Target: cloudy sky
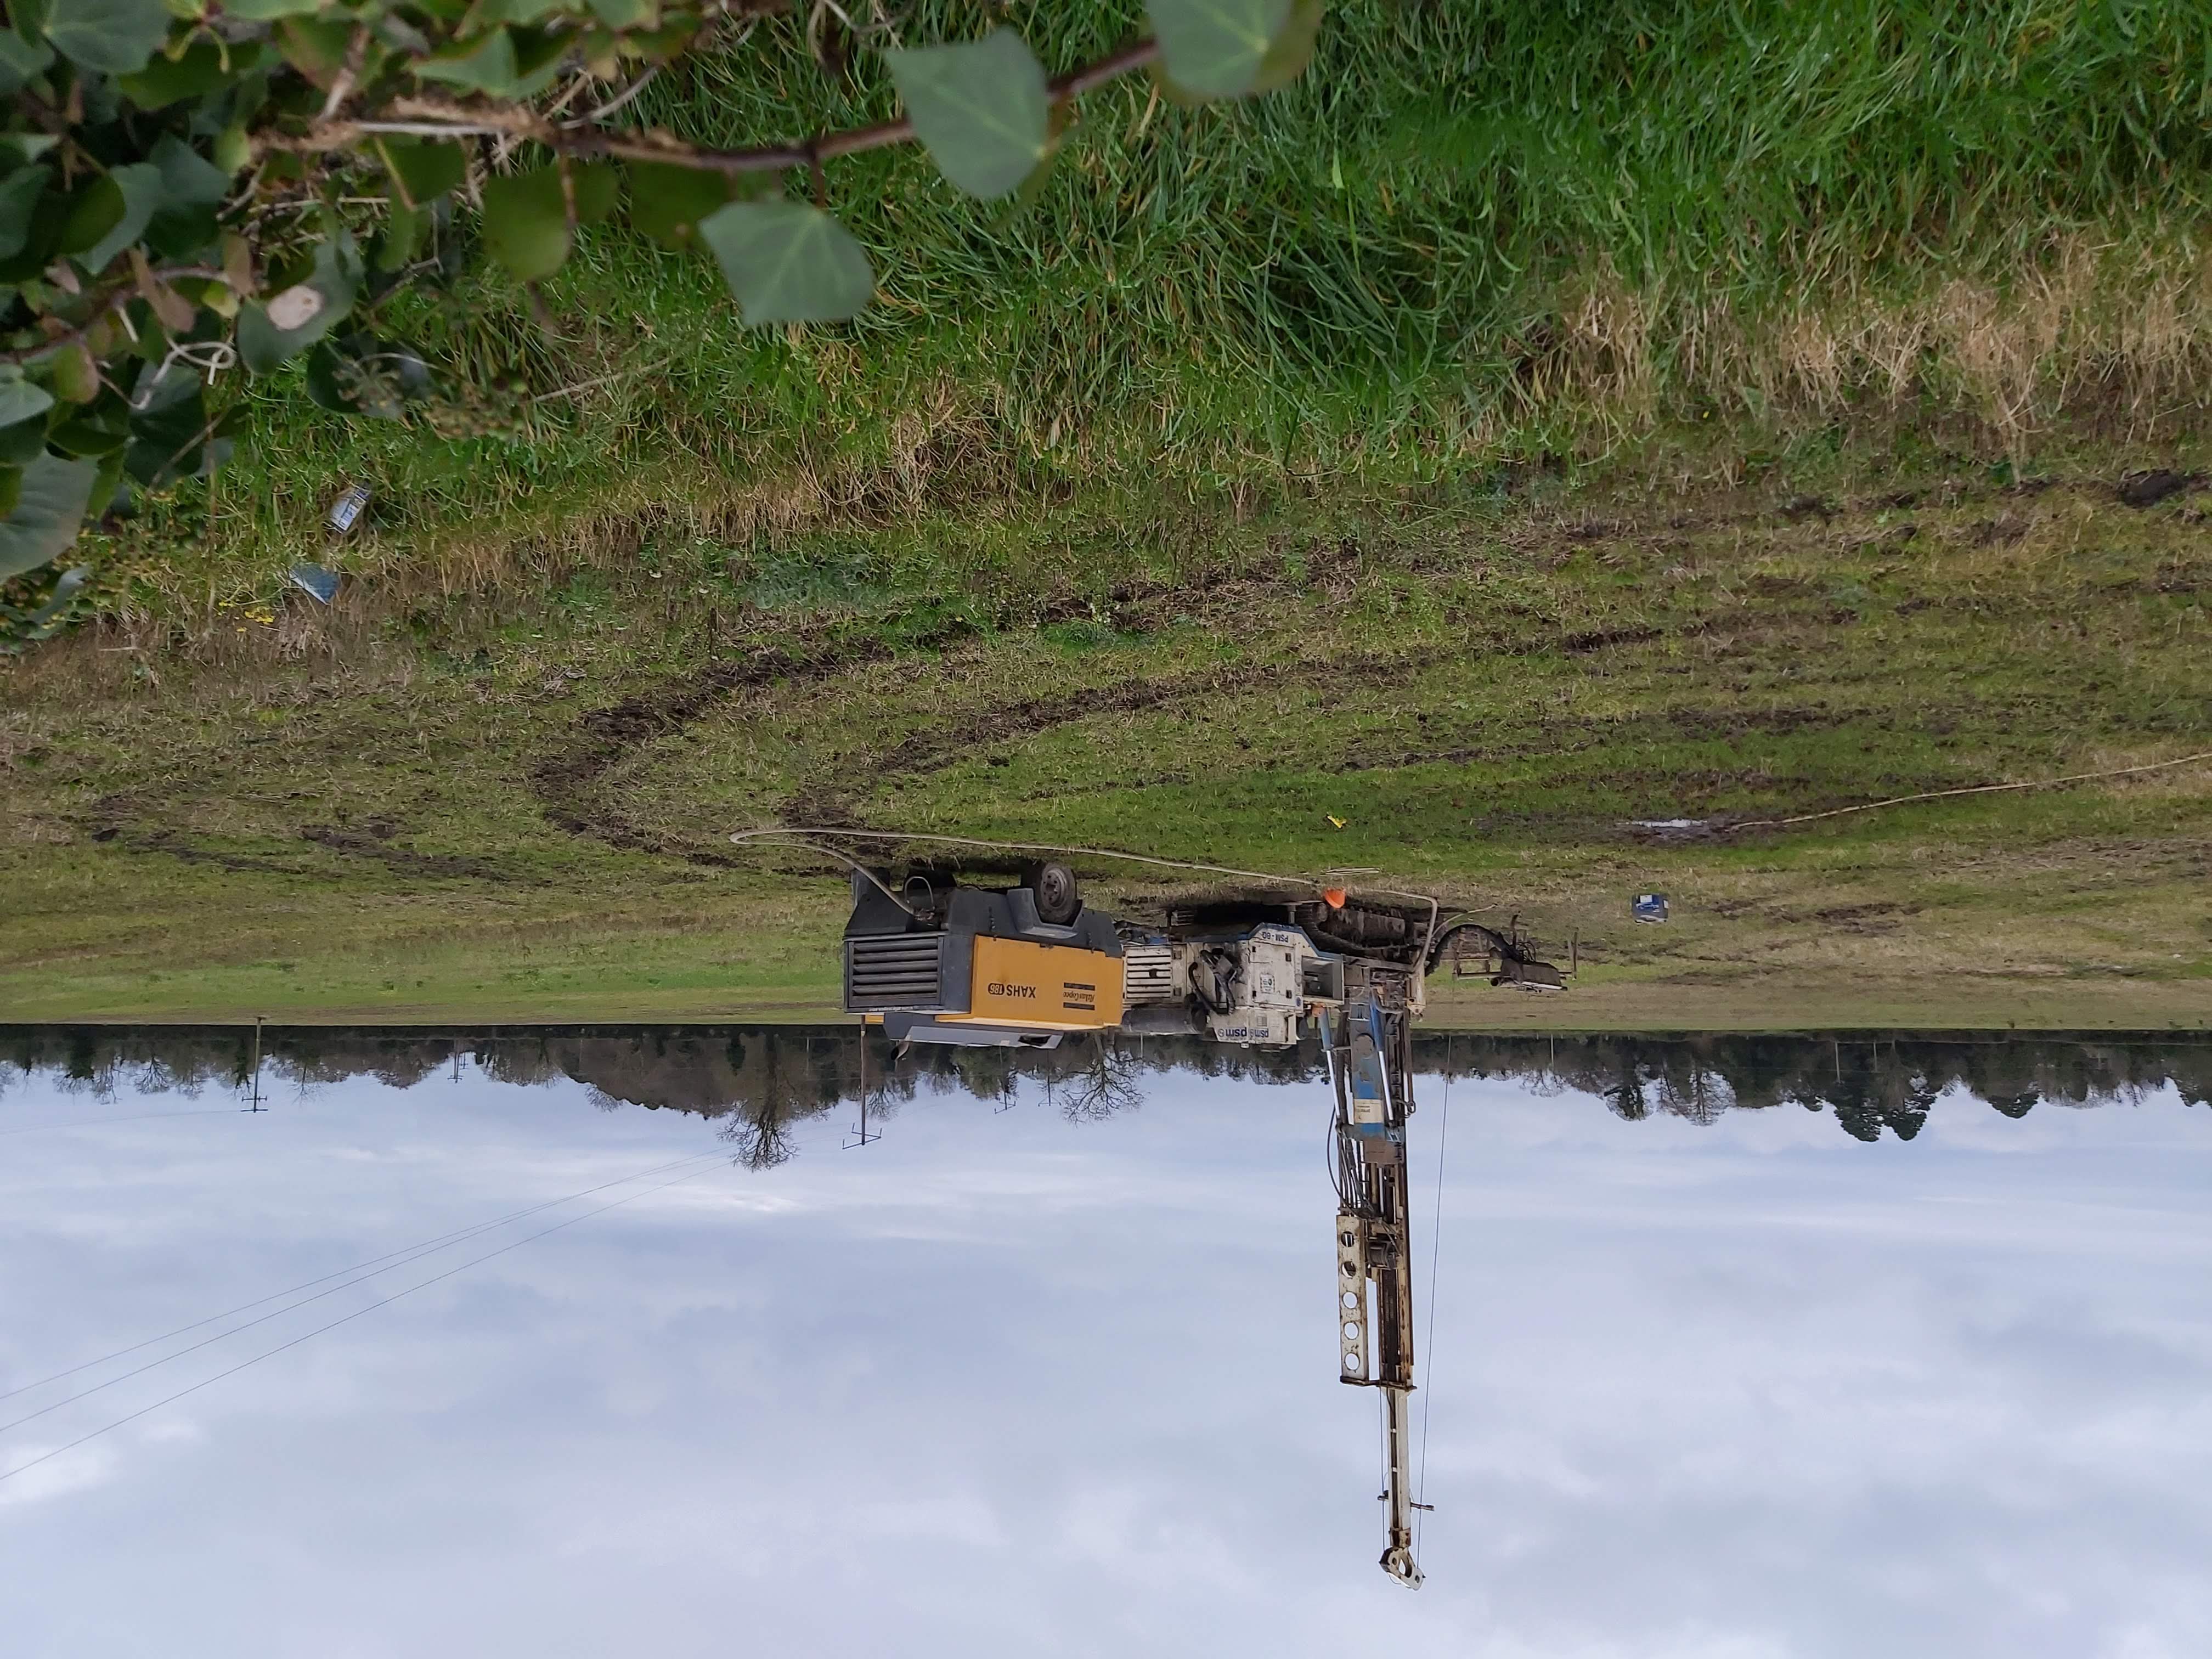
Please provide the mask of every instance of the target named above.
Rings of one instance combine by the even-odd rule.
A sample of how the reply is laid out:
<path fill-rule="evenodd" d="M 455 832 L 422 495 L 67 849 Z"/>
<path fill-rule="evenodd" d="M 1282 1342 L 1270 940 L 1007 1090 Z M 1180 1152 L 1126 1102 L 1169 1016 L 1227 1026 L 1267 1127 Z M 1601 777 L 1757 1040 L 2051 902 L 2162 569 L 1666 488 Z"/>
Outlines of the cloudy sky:
<path fill-rule="evenodd" d="M 0 1474 L 392 1293 L 617 1199 L 627 1200 L 360 1316 L 0 1483 L 0 1626 L 10 1659 L 751 1653 L 1038 1655 L 1916 1656 L 2144 1659 L 2212 1653 L 2212 1118 L 2173 1099 L 2007 1119 L 1975 1103 L 1946 1100 L 1916 1142 L 1863 1146 L 1802 1109 L 1623 1124 L 1588 1097 L 1427 1079 L 1416 1148 L 1419 1248 L 1441 1235 L 1437 1312 L 1415 1413 L 1429 1418 L 1422 1590 L 1383 1577 L 1373 1395 L 1336 1385 L 1324 1092 L 1176 1077 L 1113 1121 L 1071 1126 L 1044 1106 L 924 1097 L 863 1152 L 838 1149 L 849 1110 L 811 1127 L 791 1164 L 755 1174 L 706 1158 L 518 1219 L 289 1313 L 283 1301 L 0 1401 L 4 1424 L 275 1308 L 269 1322 L 0 1431 Z M 91 1100 L 31 1079 L 0 1095 L 0 1392 L 349 1265 L 718 1146 L 710 1127 L 668 1112 L 595 1110 L 575 1085 L 514 1089 L 465 1073 L 399 1091 L 363 1079 L 242 1116 L 217 1097 Z"/>

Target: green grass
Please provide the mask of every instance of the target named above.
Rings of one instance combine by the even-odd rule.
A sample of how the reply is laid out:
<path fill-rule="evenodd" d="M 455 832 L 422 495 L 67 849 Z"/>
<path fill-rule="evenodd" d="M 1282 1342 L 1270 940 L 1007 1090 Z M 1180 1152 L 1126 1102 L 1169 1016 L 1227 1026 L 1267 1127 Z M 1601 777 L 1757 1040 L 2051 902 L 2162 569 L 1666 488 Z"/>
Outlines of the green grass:
<path fill-rule="evenodd" d="M 1575 996 L 1551 1004 L 1444 996 L 1438 1017 L 1508 1025 L 2160 1024 L 2212 1019 L 2212 766 L 2045 793 L 1975 796 L 1677 846 L 1638 840 L 1629 819 L 1782 816 L 1905 793 L 2139 764 L 2195 753 L 2212 724 L 2202 495 L 2129 510 L 2094 480 L 2025 491 L 1988 478 L 1889 476 L 1822 515 L 1775 512 L 1771 489 L 1657 496 L 1558 486 L 1463 501 L 1416 489 L 1179 518 L 1173 538 L 1114 538 L 1079 506 L 978 531 L 948 582 L 927 526 L 836 531 L 768 556 L 684 540 L 511 600 L 419 605 L 397 631 L 288 615 L 295 654 L 255 627 L 218 662 L 100 649 L 91 635 L 17 667 L 0 730 L 0 864 L 12 905 L 0 928 L 0 1001 L 29 1017 L 637 1018 L 818 1006 L 829 997 L 843 878 L 802 854 L 734 852 L 729 830 L 777 823 L 845 823 L 1136 850 L 1289 873 L 1366 866 L 1503 920 L 1516 911 L 1554 950 L 1578 935 L 1587 972 Z M 1109 901 L 1159 896 L 1158 878 L 1085 861 Z M 1626 896 L 1656 886 L 1677 901 L 1668 928 L 1627 926 Z M 842 602 L 809 585 L 809 556 L 870 580 Z M 1079 550 L 1082 579 L 1041 590 L 1042 546 Z"/>
<path fill-rule="evenodd" d="M 1250 104 L 1183 111 L 1127 81 L 1086 100 L 1050 189 L 1024 215 L 962 199 L 912 150 L 852 157 L 830 170 L 832 200 L 876 257 L 882 301 L 851 326 L 747 333 L 708 263 L 660 252 L 620 228 L 593 234 L 549 290 L 562 332 L 547 338 L 497 278 L 471 279 L 463 316 L 403 297 L 386 320 L 477 377 L 515 369 L 537 393 L 604 380 L 585 393 L 521 406 L 507 434 L 458 441 L 313 410 L 287 376 L 252 387 L 253 425 L 203 528 L 197 500 L 160 510 L 104 555 L 109 606 L 204 629 L 210 602 L 275 589 L 331 495 L 356 477 L 378 485 L 380 524 L 354 560 L 376 573 L 430 565 L 440 585 L 477 586 L 517 539 L 622 542 L 634 520 L 884 517 L 926 496 L 1009 501 L 1056 491 L 1240 490 L 1303 477 L 1369 484 L 1457 476 L 1500 456 L 1658 447 L 1656 464 L 1727 474 L 1839 430 L 1937 429 L 1966 447 L 2024 455 L 2064 410 L 2156 440 L 2201 411 L 2212 325 L 2202 252 L 2212 168 L 2212 13 L 2181 0 L 2054 7 L 2037 0 L 1475 0 L 1427 7 L 1351 0 L 1332 8 L 1313 70 L 1289 91 Z M 790 50 L 797 21 L 769 19 L 754 46 L 665 76 L 636 106 L 639 121 L 732 143 L 880 118 L 891 110 L 879 73 L 836 83 Z M 1015 5 L 1010 12 L 1054 70 L 1084 60 L 1135 30 L 1138 8 Z M 1001 14 L 969 0 L 933 0 L 901 13 L 907 39 L 973 34 Z"/>

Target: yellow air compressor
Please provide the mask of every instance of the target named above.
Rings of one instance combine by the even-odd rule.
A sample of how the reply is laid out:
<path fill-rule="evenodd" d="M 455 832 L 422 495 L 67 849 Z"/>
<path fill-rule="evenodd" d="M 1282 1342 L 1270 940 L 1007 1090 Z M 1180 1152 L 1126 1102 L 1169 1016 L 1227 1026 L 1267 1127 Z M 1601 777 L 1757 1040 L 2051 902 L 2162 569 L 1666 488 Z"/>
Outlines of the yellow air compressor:
<path fill-rule="evenodd" d="M 1056 1047 L 1062 1035 L 1116 1027 L 1123 1012 L 1123 950 L 1112 918 L 1084 907 L 1073 872 L 1049 863 L 1030 871 L 1019 886 L 1000 890 L 937 882 L 927 875 L 910 876 L 898 890 L 873 874 L 855 873 L 854 907 L 843 937 L 843 1008 L 882 1024 L 893 1040 L 980 1046 Z"/>

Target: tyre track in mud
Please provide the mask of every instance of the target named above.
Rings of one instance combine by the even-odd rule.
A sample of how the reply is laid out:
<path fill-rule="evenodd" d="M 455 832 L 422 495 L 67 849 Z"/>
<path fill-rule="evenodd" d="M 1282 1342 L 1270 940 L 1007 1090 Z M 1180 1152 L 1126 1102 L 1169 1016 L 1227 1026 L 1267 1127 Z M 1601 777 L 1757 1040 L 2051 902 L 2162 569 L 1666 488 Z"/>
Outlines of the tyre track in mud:
<path fill-rule="evenodd" d="M 847 641 L 800 635 L 794 641 L 799 653 L 764 647 L 668 679 L 578 719 L 574 740 L 529 769 L 529 783 L 548 822 L 566 832 L 618 848 L 671 855 L 710 867 L 727 867 L 739 861 L 729 854 L 684 845 L 642 829 L 611 806 L 596 805 L 588 799 L 592 788 L 647 743 L 682 732 L 738 694 L 774 686 L 819 684 L 854 669 L 890 659 L 896 653 L 889 642 L 872 637 Z M 1091 605 L 1062 600 L 1033 617 L 1034 627 L 1091 615 Z M 911 649 L 947 645 L 970 631 L 963 624 L 912 640 Z M 1124 588 L 1110 596 L 1119 608 L 1136 597 Z"/>
<path fill-rule="evenodd" d="M 160 815 L 132 793 L 103 796 L 82 822 L 88 842 L 131 854 L 164 855 L 189 866 L 209 866 L 233 873 L 270 874 L 330 881 L 336 872 L 316 860 L 289 860 L 210 845 L 169 824 L 149 829 L 145 822 Z M 409 878 L 473 881 L 503 886 L 540 886 L 544 881 L 490 860 L 453 854 L 427 853 L 390 843 L 392 826 L 368 835 L 333 824 L 310 823 L 280 834 Z"/>
<path fill-rule="evenodd" d="M 733 855 L 674 843 L 670 838 L 645 830 L 611 806 L 594 805 L 588 798 L 597 785 L 643 745 L 683 731 L 739 692 L 775 685 L 815 684 L 893 654 L 887 645 L 867 641 L 799 659 L 763 648 L 740 659 L 720 662 L 662 683 L 579 719 L 574 741 L 532 768 L 528 777 L 547 821 L 560 830 L 618 849 L 672 855 L 709 867 L 737 864 Z"/>
<path fill-rule="evenodd" d="M 677 677 L 579 719 L 574 741 L 532 768 L 529 778 L 549 823 L 617 849 L 674 857 L 703 867 L 754 866 L 756 860 L 685 842 L 639 824 L 611 804 L 589 799 L 596 787 L 647 744 L 680 732 L 740 693 L 777 685 L 818 684 L 857 668 L 892 659 L 896 653 L 880 641 L 865 641 L 798 659 L 767 649 Z M 963 751 L 1103 715 L 1141 714 L 1220 690 L 1220 674 L 1186 674 L 1027 698 L 972 712 L 937 732 L 897 732 L 877 749 L 842 754 L 834 769 L 800 785 L 775 814 L 786 824 L 861 827 L 854 812 L 860 798 L 884 780 L 916 775 Z M 1648 626 L 1582 632 L 1540 639 L 1490 639 L 1402 652 L 1322 659 L 1270 673 L 1270 684 L 1302 687 L 1379 685 L 1443 663 L 1474 658 L 1583 654 L 1709 633 L 1716 624 L 1703 621 L 1678 628 Z M 1384 764 L 1420 764 L 1421 757 Z"/>
<path fill-rule="evenodd" d="M 900 645 L 814 617 L 787 631 L 781 641 L 668 677 L 574 720 L 538 757 L 523 757 L 523 778 L 550 825 L 607 846 L 717 867 L 753 862 L 679 832 L 647 828 L 622 810 L 614 784 L 622 767 L 655 739 L 678 733 L 750 693 L 819 684 L 899 659 L 912 647 L 949 647 L 975 635 L 959 622 Z M 2014 544 L 2042 521 L 2032 502 L 2044 495 L 2105 513 L 2163 511 L 2201 525 L 2212 475 L 2158 471 L 2118 479 L 2036 479 L 1991 489 L 1957 479 L 1912 491 L 1832 501 L 1807 496 L 1741 511 L 1528 521 L 1507 538 L 1485 529 L 1478 539 L 1535 559 L 1540 568 L 1596 543 L 1624 543 L 1656 552 L 1724 527 L 1796 525 L 1797 541 L 1844 548 L 1902 547 L 1916 536 L 1984 547 Z M 545 882 L 520 864 L 414 849 L 373 826 L 291 823 L 245 841 L 192 830 L 187 810 L 205 791 L 178 773 L 57 817 L 90 842 L 229 872 L 325 880 L 370 876 L 535 887 Z M 956 756 L 1091 718 L 1136 716 L 1236 688 L 1242 670 L 1190 672 L 947 712 L 937 727 L 884 737 L 833 762 L 809 756 L 778 816 L 786 823 L 851 823 L 877 784 L 921 775 Z M 1354 535 L 1307 552 L 1304 574 L 1291 580 L 1249 567 L 1175 580 L 1144 577 L 1092 599 L 1055 598 L 999 623 L 1012 630 L 1080 619 L 1146 634 L 1179 622 L 1229 634 L 1255 613 L 1283 611 L 1318 596 L 1345 605 L 1376 577 L 1462 577 L 1468 542 L 1450 538 L 1427 550 L 1395 546 L 1386 561 Z M 1753 575 L 1754 608 L 1669 625 L 1559 635 L 1540 611 L 1486 611 L 1486 633 L 1411 650 L 1294 663 L 1261 672 L 1284 687 L 1376 685 L 1452 660 L 1589 653 L 1675 639 L 1754 634 L 1782 613 L 1808 610 L 1794 620 L 1841 624 L 1814 574 Z M 1371 744 L 1322 769 L 1368 774 L 1516 758 L 1533 749 L 1573 753 L 1576 723 L 1543 723 L 1519 743 L 1429 747 L 1418 732 L 1404 748 Z M 2209 592 L 2204 560 L 2184 548 L 2137 580 L 2142 591 L 2171 597 Z M 1843 720 L 1739 709 L 1717 725 L 1712 736 Z M 1951 593 L 1911 597 L 1893 607 L 1900 617 L 1936 608 L 1986 615 L 2004 599 Z M 1956 516 L 1921 531 L 1886 516 L 1923 508 Z M 1696 717 L 1677 710 L 1662 717 L 1675 726 Z"/>

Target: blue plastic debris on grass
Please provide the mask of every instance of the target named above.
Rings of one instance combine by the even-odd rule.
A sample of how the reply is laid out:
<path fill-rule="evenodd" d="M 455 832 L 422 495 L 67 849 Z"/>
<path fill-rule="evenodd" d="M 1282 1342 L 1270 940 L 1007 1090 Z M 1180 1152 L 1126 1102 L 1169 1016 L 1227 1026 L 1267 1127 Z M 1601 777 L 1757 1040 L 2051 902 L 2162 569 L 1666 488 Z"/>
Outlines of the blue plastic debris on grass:
<path fill-rule="evenodd" d="M 319 603 L 328 605 L 334 599 L 341 580 L 339 574 L 317 564 L 303 563 L 293 567 L 289 573 L 290 581 Z"/>
<path fill-rule="evenodd" d="M 1667 921 L 1668 915 L 1668 897 L 1665 894 L 1646 893 L 1636 895 L 1632 906 L 1633 919 L 1639 922 L 1658 923 Z"/>

